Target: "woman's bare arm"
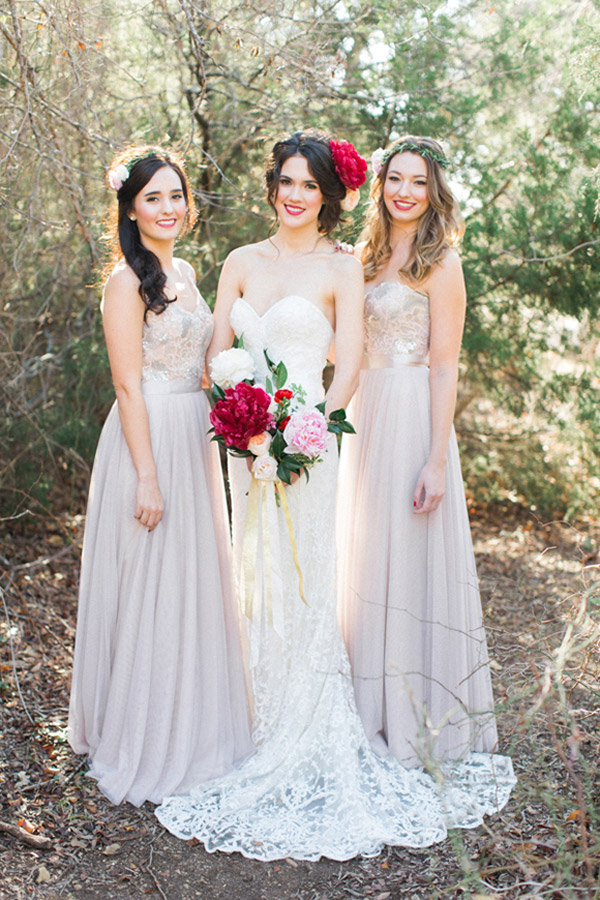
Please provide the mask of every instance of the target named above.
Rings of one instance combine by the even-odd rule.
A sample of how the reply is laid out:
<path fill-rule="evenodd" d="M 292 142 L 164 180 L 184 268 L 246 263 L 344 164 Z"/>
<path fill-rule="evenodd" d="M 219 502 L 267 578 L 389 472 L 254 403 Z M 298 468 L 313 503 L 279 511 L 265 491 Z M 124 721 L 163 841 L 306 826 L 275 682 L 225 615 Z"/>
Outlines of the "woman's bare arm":
<path fill-rule="evenodd" d="M 103 306 L 103 322 L 113 382 L 115 389 L 122 428 L 138 478 L 136 498 L 136 509 L 132 512 L 142 525 L 152 531 L 160 521 L 164 507 L 162 495 L 159 488 L 156 466 L 152 450 L 147 410 L 141 387 L 142 367 L 142 331 L 145 306 L 138 292 L 138 279 L 127 266 L 121 266 L 111 275 L 106 285 Z"/>
<path fill-rule="evenodd" d="M 413 498 L 415 513 L 427 513 L 437 508 L 445 492 L 445 472 L 450 432 L 453 421 L 457 394 L 458 362 L 465 318 L 466 296 L 461 263 L 457 253 L 451 250 L 441 264 L 436 267 L 427 284 L 430 301 L 431 327 L 430 356 L 430 381 L 432 437 L 429 457 L 418 479 Z"/>

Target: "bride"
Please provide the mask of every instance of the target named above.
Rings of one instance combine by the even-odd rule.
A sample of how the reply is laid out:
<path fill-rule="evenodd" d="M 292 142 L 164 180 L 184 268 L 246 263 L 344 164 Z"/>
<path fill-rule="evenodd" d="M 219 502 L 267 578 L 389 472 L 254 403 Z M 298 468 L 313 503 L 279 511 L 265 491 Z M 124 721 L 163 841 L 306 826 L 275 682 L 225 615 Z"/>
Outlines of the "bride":
<path fill-rule="evenodd" d="M 448 827 L 473 827 L 506 803 L 514 779 L 509 759 L 474 754 L 458 776 L 443 783 L 418 769 L 407 771 L 391 757 L 380 758 L 371 749 L 356 711 L 348 660 L 336 619 L 335 560 L 335 516 L 337 445 L 332 437 L 322 462 L 285 489 L 305 591 L 301 592 L 284 510 L 273 506 L 263 547 L 264 566 L 255 572 L 256 591 L 280 596 L 270 611 L 267 602 L 257 604 L 248 628 L 248 656 L 252 683 L 256 753 L 234 772 L 197 787 L 189 795 L 168 797 L 156 811 L 159 820 L 179 838 L 201 840 L 209 851 L 221 850 L 265 860 L 289 857 L 313 860 L 323 856 L 338 860 L 377 853 L 384 844 L 426 846 L 445 837 Z M 235 333 L 254 360 L 258 381 L 267 379 L 264 350 L 274 362 L 284 361 L 289 384 L 303 387 L 308 405 L 323 400 L 322 371 L 335 336 L 336 372 L 325 398 L 327 412 L 346 406 L 355 388 L 362 356 L 363 275 L 358 259 L 336 252 L 326 237 L 356 199 L 356 188 L 364 181 L 366 165 L 351 145 L 314 132 L 299 132 L 274 145 L 266 169 L 267 198 L 276 216 L 277 229 L 270 239 L 234 250 L 223 265 L 215 312 L 215 331 L 208 358 L 230 346 Z M 238 569 L 241 563 L 246 499 L 251 477 L 243 458 L 230 461 L 234 548 Z"/>

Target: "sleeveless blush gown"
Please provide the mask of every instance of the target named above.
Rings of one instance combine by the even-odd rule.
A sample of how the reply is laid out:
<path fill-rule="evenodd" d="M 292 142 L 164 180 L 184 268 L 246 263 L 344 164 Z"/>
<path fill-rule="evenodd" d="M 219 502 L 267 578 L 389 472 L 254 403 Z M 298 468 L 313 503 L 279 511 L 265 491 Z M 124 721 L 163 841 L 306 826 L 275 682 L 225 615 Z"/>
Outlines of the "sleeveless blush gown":
<path fill-rule="evenodd" d="M 339 574 L 339 616 L 351 662 L 357 706 L 368 737 L 376 748 L 389 750 L 405 766 L 464 759 L 471 750 L 493 752 L 497 742 L 487 650 L 477 578 L 455 434 L 451 431 L 446 474 L 446 493 L 436 512 L 420 516 L 413 514 L 413 494 L 419 474 L 428 457 L 431 435 L 428 358 L 430 325 L 428 296 L 399 282 L 383 282 L 367 292 L 365 308 L 365 355 L 359 386 L 348 412 L 358 434 L 344 437 L 341 458 L 338 518 Z"/>
<path fill-rule="evenodd" d="M 142 388 L 148 412 L 152 444 L 165 510 L 159 526 L 151 533 L 134 518 L 137 477 L 120 423 L 117 402 L 111 409 L 98 444 L 90 488 L 83 552 L 78 618 L 68 733 L 74 751 L 90 756 L 90 773 L 114 804 L 126 799 L 137 806 L 148 800 L 159 804 L 163 797 L 223 773 L 252 751 L 245 679 L 242 666 L 237 615 L 230 578 L 229 532 L 218 450 L 207 438 L 209 406 L 200 384 L 206 348 L 214 330 L 211 313 L 194 286 L 195 310 L 173 301 L 160 316 L 150 313 L 143 329 L 143 363 Z"/>
<path fill-rule="evenodd" d="M 356 710 L 349 664 L 336 616 L 335 504 L 338 448 L 333 438 L 323 460 L 311 469 L 309 482 L 303 477 L 286 491 L 304 586 L 305 602 L 301 599 L 283 506 L 268 505 L 261 521 L 264 564 L 256 573 L 254 612 L 247 625 L 254 708 L 255 755 L 230 774 L 193 789 L 190 794 L 168 797 L 156 811 L 159 820 L 174 834 L 183 839 L 198 838 L 209 851 L 239 851 L 245 856 L 265 860 L 287 858 L 315 860 L 322 856 L 341 861 L 360 854 L 374 855 L 386 844 L 425 846 L 445 838 L 448 826 L 474 827 L 507 801 L 514 779 L 509 759 L 473 755 L 468 766 L 441 786 L 421 769 L 406 770 L 391 756 L 383 758 L 372 751 Z M 274 362 L 284 361 L 288 371 L 288 385 L 300 385 L 307 391 L 306 404 L 314 404 L 323 398 L 322 372 L 334 331 L 318 307 L 301 296 L 287 295 L 260 317 L 243 298 L 234 302 L 230 324 L 254 359 L 259 379 L 266 379 L 264 348 Z M 233 460 L 231 470 L 235 556 L 240 565 L 249 477 L 245 460 Z"/>

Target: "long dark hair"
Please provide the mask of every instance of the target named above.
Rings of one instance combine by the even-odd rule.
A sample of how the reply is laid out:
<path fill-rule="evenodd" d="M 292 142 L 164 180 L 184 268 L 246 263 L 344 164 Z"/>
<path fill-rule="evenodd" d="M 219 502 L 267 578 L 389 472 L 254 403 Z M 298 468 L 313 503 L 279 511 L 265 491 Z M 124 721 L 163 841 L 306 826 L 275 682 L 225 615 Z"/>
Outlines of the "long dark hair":
<path fill-rule="evenodd" d="M 160 315 L 175 298 L 168 298 L 165 293 L 167 277 L 157 256 L 142 243 L 137 223 L 129 218 L 135 198 L 159 169 L 168 166 L 179 176 L 187 208 L 187 215 L 181 234 L 185 234 L 193 225 L 195 218 L 195 208 L 189 182 L 179 157 L 160 148 L 141 145 L 131 145 L 116 156 L 111 165 L 109 173 L 119 172 L 119 167 L 125 167 L 129 173 L 116 192 L 117 206 L 110 219 L 106 237 L 111 247 L 111 259 L 106 269 L 111 269 L 122 256 L 139 279 L 139 293 L 146 306 L 144 320 L 149 310 Z"/>
<path fill-rule="evenodd" d="M 305 131 L 297 132 L 278 142 L 274 145 L 267 159 L 265 171 L 265 179 L 267 191 L 267 201 L 276 214 L 275 203 L 282 168 L 286 160 L 299 154 L 306 159 L 310 172 L 319 186 L 324 201 L 318 216 L 318 229 L 320 233 L 326 235 L 338 224 L 342 216 L 341 201 L 346 197 L 346 189 L 336 171 L 330 148 L 330 137 L 320 132 L 310 129 Z"/>

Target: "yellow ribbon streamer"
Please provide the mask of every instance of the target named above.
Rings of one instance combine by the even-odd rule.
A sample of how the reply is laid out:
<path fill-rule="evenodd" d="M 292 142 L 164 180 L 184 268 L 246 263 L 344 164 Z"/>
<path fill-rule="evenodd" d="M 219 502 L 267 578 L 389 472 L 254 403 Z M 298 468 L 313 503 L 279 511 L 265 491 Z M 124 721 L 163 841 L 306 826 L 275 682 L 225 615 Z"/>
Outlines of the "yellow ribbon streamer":
<path fill-rule="evenodd" d="M 248 619 L 252 619 L 254 600 L 256 562 L 258 547 L 258 515 L 259 485 L 257 480 L 252 476 L 247 502 L 242 551 L 240 587 L 244 613 Z"/>
<path fill-rule="evenodd" d="M 267 491 L 270 483 L 252 477 L 248 495 L 242 550 L 240 587 L 244 614 L 251 621 L 255 612 L 255 578 L 259 541 L 259 507 L 261 512 L 263 555 L 263 566 L 266 590 L 267 612 L 268 624 L 273 627 L 272 569 L 271 548 L 268 514 L 268 498 Z M 279 480 L 272 485 L 277 496 L 283 512 L 287 527 L 294 564 L 297 572 L 300 596 L 303 602 L 308 606 L 304 593 L 302 575 L 289 507 L 283 483 Z"/>
<path fill-rule="evenodd" d="M 303 578 L 298 556 L 297 548 L 294 536 L 293 527 L 285 488 L 280 480 L 275 483 L 274 488 L 276 493 L 279 497 L 284 514 L 287 526 L 293 558 L 296 569 L 298 575 L 299 589 L 300 596 L 304 603 L 308 606 L 303 590 Z"/>
<path fill-rule="evenodd" d="M 270 537 L 267 502 L 268 502 L 267 491 L 267 484 L 261 483 L 262 507 L 262 533 L 263 543 L 264 575 L 266 584 L 267 606 L 267 616 L 268 624 L 273 628 L 272 586 L 271 573 L 272 573 L 271 564 Z"/>

